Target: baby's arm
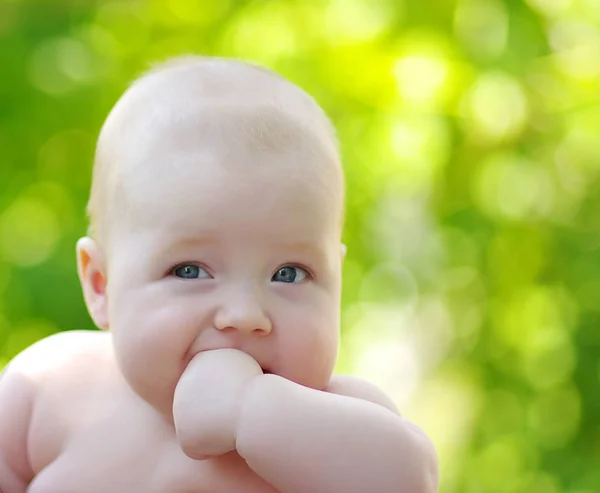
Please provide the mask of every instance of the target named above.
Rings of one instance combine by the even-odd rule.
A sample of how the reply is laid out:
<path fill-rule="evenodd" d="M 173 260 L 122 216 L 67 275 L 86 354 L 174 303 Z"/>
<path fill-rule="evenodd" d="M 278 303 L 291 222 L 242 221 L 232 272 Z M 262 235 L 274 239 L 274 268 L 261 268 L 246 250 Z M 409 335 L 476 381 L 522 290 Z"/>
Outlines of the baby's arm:
<path fill-rule="evenodd" d="M 432 444 L 422 431 L 395 413 L 393 404 L 384 394 L 373 386 L 357 379 L 333 380 L 330 391 L 346 395 L 318 391 L 304 387 L 274 375 L 266 375 L 255 379 L 247 393 L 238 424 L 236 448 L 254 471 L 283 493 L 331 493 L 341 491 L 345 493 L 432 493 L 437 491 L 438 483 L 437 460 Z"/>
<path fill-rule="evenodd" d="M 12 364 L 0 375 L 0 493 L 25 493 L 33 474 L 29 465 L 27 454 L 27 432 L 32 410 L 33 398 L 33 387 L 17 369 L 16 364 Z"/>
<path fill-rule="evenodd" d="M 223 454 L 235 448 L 255 472 L 282 493 L 435 493 L 438 485 L 437 460 L 432 444 L 423 432 L 396 413 L 394 404 L 375 386 L 353 377 L 333 377 L 324 392 L 304 387 L 276 375 L 263 375 L 259 364 L 246 353 L 231 348 L 198 353 L 187 367 L 175 390 L 173 411 L 176 433 L 183 451 L 194 459 Z"/>

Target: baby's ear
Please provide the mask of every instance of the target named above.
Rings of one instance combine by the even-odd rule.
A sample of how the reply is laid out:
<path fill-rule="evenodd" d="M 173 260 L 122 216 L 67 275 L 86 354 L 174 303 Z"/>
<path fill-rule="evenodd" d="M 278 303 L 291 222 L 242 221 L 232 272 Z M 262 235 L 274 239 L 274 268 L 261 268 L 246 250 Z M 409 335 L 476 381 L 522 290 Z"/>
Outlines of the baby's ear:
<path fill-rule="evenodd" d="M 99 245 L 92 239 L 87 236 L 78 240 L 76 248 L 77 252 L 77 260 L 78 272 L 87 308 L 92 319 L 98 328 L 105 329 L 109 327 L 106 290 L 106 271 L 104 255 Z"/>

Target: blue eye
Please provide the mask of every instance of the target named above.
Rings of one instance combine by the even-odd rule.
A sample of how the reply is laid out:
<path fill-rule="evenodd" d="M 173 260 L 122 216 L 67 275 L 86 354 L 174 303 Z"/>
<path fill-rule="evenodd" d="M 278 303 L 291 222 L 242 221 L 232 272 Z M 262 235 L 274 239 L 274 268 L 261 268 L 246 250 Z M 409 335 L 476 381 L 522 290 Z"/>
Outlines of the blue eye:
<path fill-rule="evenodd" d="M 292 266 L 285 266 L 277 270 L 277 271 L 273 276 L 271 280 L 274 282 L 293 283 L 297 283 L 302 281 L 308 278 L 309 276 L 308 272 L 304 269 L 300 267 Z"/>
<path fill-rule="evenodd" d="M 205 269 L 196 265 L 190 264 L 185 264 L 175 268 L 172 272 L 174 276 L 184 279 L 188 279 L 209 278 L 211 277 Z"/>

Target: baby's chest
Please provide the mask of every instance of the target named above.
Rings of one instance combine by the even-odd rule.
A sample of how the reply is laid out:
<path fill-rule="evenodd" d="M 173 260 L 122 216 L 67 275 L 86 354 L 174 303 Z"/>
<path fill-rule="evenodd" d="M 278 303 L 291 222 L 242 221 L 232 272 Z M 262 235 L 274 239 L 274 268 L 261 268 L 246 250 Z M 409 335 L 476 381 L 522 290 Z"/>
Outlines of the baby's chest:
<path fill-rule="evenodd" d="M 136 492 L 153 493 L 229 493 L 233 491 L 243 493 L 276 493 L 276 491 L 250 470 L 244 460 L 234 453 L 208 460 L 198 461 L 189 458 L 179 449 L 174 436 L 170 436 L 163 430 L 158 431 L 142 419 L 122 423 L 116 420 L 87 426 L 69 440 L 60 455 L 37 475 L 31 484 L 28 493 L 128 493 Z"/>

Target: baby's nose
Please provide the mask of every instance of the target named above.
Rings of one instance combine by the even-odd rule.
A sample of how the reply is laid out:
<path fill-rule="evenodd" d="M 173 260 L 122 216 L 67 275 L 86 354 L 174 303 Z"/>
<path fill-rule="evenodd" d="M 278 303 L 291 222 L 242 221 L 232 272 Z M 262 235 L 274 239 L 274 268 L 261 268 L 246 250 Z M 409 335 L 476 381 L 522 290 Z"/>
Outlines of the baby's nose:
<path fill-rule="evenodd" d="M 247 289 L 236 294 L 231 293 L 219 308 L 215 316 L 215 327 L 219 330 L 236 330 L 244 334 L 265 335 L 269 334 L 272 329 L 271 321 L 260 299 L 261 298 Z"/>

